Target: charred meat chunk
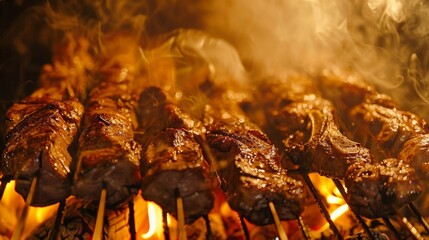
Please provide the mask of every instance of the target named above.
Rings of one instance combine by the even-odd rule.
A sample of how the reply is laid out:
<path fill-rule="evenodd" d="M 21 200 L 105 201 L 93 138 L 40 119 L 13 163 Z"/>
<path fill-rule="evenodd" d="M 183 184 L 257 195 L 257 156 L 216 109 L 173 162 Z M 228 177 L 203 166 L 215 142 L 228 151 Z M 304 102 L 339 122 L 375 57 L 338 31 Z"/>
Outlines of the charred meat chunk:
<path fill-rule="evenodd" d="M 134 128 L 133 124 L 136 122 L 134 110 L 136 98 L 130 88 L 131 81 L 131 76 L 127 76 L 125 70 L 117 69 L 119 70 L 109 72 L 110 76 L 104 76 L 104 80 L 96 87 L 91 92 L 87 101 L 86 111 L 82 130 L 78 144 L 78 160 L 72 188 L 72 193 L 76 196 L 84 199 L 88 201 L 98 201 L 102 188 L 105 187 L 107 191 L 107 202 L 108 207 L 114 207 L 122 203 L 138 192 L 141 185 L 140 168 L 140 160 L 141 146 L 134 139 Z"/>
<path fill-rule="evenodd" d="M 415 199 L 420 192 L 420 188 L 413 169 L 408 165 L 396 159 L 384 160 L 378 163 L 372 153 L 360 144 L 349 139 L 339 131 L 339 127 L 335 121 L 335 113 L 333 105 L 328 101 L 322 98 L 305 77 L 294 77 L 285 82 L 273 82 L 267 91 L 275 94 L 269 95 L 263 105 L 269 131 L 285 151 L 287 157 L 284 163 L 292 162 L 309 171 L 314 171 L 329 177 L 345 180 L 351 207 L 361 214 L 371 218 L 383 216 L 390 213 L 382 208 L 371 208 L 371 206 L 380 206 L 387 205 L 400 206 Z M 402 176 L 396 176 L 391 172 L 387 172 L 386 164 L 396 166 L 391 162 L 397 162 L 397 170 L 401 172 Z M 388 182 L 398 177 L 397 185 Z M 291 118 L 298 123 L 289 123 Z M 367 189 L 373 189 L 368 196 Z"/>
<path fill-rule="evenodd" d="M 422 178 L 427 178 L 429 174 L 427 170 L 429 164 L 428 160 L 429 150 L 427 143 L 429 139 L 428 125 L 425 121 L 414 114 L 409 112 L 400 110 L 389 96 L 377 92 L 360 78 L 348 76 L 350 77 L 330 73 L 321 76 L 319 81 L 323 84 L 329 84 L 334 86 L 328 90 L 324 90 L 324 94 L 335 101 L 338 107 L 342 108 L 343 118 L 348 123 L 350 136 L 365 144 L 379 155 L 387 157 L 394 157 L 403 160 L 408 164 L 411 165 Z M 353 92 L 362 96 L 358 101 L 354 101 L 352 105 L 349 99 Z"/>
<path fill-rule="evenodd" d="M 65 199 L 69 196 L 71 183 L 70 171 L 73 167 L 73 153 L 75 149 L 74 144 L 84 109 L 78 99 L 81 95 L 80 88 L 74 83 L 79 82 L 84 88 L 87 80 L 87 73 L 92 67 L 92 60 L 88 53 L 88 43 L 83 39 L 69 37 L 55 49 L 52 64 L 45 65 L 39 78 L 40 87 L 28 97 L 12 105 L 6 113 L 6 144 L 0 164 L 3 175 L 13 177 L 16 181 L 16 191 L 26 198 L 33 179 L 38 179 L 35 191 L 31 205 L 38 206 L 46 206 Z"/>
<path fill-rule="evenodd" d="M 204 110 L 203 122 L 206 130 L 206 140 L 214 156 L 217 168 L 217 172 L 220 185 L 227 197 L 229 205 L 242 216 L 252 223 L 259 225 L 265 225 L 274 223 L 269 207 L 269 202 L 273 203 L 281 220 L 295 219 L 303 210 L 303 204 L 306 196 L 302 182 L 288 176 L 286 170 L 282 167 L 280 158 L 277 149 L 260 129 L 248 119 L 240 108 L 241 102 L 249 96 L 246 92 L 227 90 L 210 79 L 200 84 L 200 88 L 206 95 L 208 100 Z"/>
<path fill-rule="evenodd" d="M 176 200 L 179 196 L 183 199 L 185 218 L 186 223 L 192 223 L 200 217 L 209 213 L 213 207 L 214 201 L 214 196 L 212 183 L 209 172 L 209 166 L 203 156 L 202 148 L 198 143 L 195 138 L 199 131 L 195 123 L 190 116 L 184 113 L 175 105 L 167 100 L 167 96 L 161 89 L 154 87 L 149 87 L 143 91 L 140 98 L 141 119 L 141 129 L 146 132 L 141 139 L 143 147 L 143 153 L 141 165 L 142 179 L 142 195 L 147 200 L 153 201 L 160 205 L 164 210 L 176 216 L 177 211 Z"/>

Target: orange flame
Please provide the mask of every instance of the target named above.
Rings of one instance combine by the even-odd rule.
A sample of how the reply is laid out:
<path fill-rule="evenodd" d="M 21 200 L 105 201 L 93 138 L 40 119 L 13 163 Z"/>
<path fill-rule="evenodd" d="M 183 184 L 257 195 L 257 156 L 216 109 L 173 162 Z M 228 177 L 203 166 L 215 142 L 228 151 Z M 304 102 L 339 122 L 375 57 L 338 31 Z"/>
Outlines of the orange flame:
<path fill-rule="evenodd" d="M 163 228 L 162 213 L 162 209 L 156 204 L 152 202 L 148 202 L 147 205 L 148 221 L 149 229 L 144 233 L 140 235 L 142 239 L 159 239 L 163 237 Z"/>

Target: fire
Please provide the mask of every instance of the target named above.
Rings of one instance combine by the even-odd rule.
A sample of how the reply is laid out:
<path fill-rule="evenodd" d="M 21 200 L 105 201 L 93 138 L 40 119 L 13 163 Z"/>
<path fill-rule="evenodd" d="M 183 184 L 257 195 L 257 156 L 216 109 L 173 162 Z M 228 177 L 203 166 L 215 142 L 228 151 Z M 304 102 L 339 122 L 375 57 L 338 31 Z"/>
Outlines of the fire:
<path fill-rule="evenodd" d="M 144 233 L 140 235 L 142 239 L 158 239 L 162 236 L 163 228 L 162 213 L 162 209 L 156 204 L 152 202 L 148 202 L 147 204 L 148 220 L 149 229 Z"/>
<path fill-rule="evenodd" d="M 338 219 L 344 215 L 349 212 L 349 207 L 331 179 L 321 176 L 317 174 L 309 174 L 312 181 L 317 187 L 320 193 L 325 199 L 328 204 L 329 204 L 328 208 L 330 211 L 330 216 L 331 220 L 335 222 Z M 321 227 L 314 227 L 313 230 L 314 233 L 321 233 L 329 228 L 329 223 L 325 222 Z"/>
<path fill-rule="evenodd" d="M 7 230 L 11 233 L 13 232 L 14 228 L 18 222 L 19 215 L 20 215 L 25 205 L 23 198 L 19 194 L 15 192 L 15 181 L 10 181 L 6 187 L 3 198 L 1 199 L 0 206 L 0 216 L 8 216 L 7 220 L 2 218 L 0 220 L 1 225 L 11 227 Z M 23 235 L 25 236 L 29 234 L 33 229 L 41 224 L 54 215 L 58 207 L 58 203 L 50 206 L 44 207 L 30 207 L 25 222 Z"/>

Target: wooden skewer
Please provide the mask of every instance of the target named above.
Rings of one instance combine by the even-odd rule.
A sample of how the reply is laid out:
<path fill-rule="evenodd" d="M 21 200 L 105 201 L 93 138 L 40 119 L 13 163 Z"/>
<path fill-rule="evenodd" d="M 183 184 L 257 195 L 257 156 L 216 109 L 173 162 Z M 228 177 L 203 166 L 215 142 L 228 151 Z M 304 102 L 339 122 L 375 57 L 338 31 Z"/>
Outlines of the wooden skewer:
<path fill-rule="evenodd" d="M 278 215 L 275 207 L 273 203 L 274 202 L 269 202 L 269 207 L 272 215 L 278 232 L 279 238 L 281 240 L 288 240 L 288 238 L 284 229 L 281 223 L 280 219 Z"/>
<path fill-rule="evenodd" d="M 103 235 L 104 217 L 105 209 L 107 194 L 107 189 L 103 186 L 101 193 L 98 209 L 97 214 L 96 222 L 93 235 L 93 240 L 101 240 L 103 239 Z"/>
<path fill-rule="evenodd" d="M 181 240 L 186 240 L 187 238 L 186 230 L 185 225 L 185 220 L 183 204 L 183 199 L 180 197 L 179 196 L 176 200 L 177 206 L 178 225 L 178 239 Z"/>
<path fill-rule="evenodd" d="M 407 230 L 409 234 L 407 237 L 408 240 L 408 238 L 418 240 L 424 240 L 424 239 L 413 225 L 407 218 L 398 212 L 397 213 L 395 216 L 397 222 Z"/>
<path fill-rule="evenodd" d="M 36 187 L 38 181 L 38 177 L 36 176 L 34 177 L 33 178 L 30 187 L 29 192 L 26 198 L 25 206 L 22 212 L 17 225 L 14 231 L 11 239 L 14 240 L 19 240 L 21 236 L 23 230 L 26 217 L 28 213 L 29 207 L 32 202 L 34 195 Z"/>

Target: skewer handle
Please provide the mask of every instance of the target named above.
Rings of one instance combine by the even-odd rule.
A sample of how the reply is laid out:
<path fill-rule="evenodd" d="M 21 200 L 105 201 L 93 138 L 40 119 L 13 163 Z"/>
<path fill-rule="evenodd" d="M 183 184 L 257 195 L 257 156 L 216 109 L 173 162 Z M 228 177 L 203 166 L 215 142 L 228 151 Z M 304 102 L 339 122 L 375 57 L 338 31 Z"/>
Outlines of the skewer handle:
<path fill-rule="evenodd" d="M 107 191 L 105 187 L 103 187 L 101 193 L 100 200 L 98 208 L 96 222 L 94 230 L 93 239 L 96 240 L 102 240 L 103 238 L 103 234 L 104 218 L 106 201 L 107 195 Z"/>
<path fill-rule="evenodd" d="M 281 240 L 288 240 L 288 238 L 284 229 L 282 225 L 281 226 L 281 222 L 276 210 L 275 206 L 274 206 L 273 202 L 269 202 L 269 207 L 272 215 L 278 232 L 279 238 Z"/>
<path fill-rule="evenodd" d="M 38 177 L 36 176 L 37 177 L 33 177 L 30 187 L 29 193 L 28 194 L 26 198 L 25 206 L 22 212 L 17 225 L 14 231 L 11 239 L 14 240 L 19 240 L 21 236 L 23 230 L 26 217 L 28 213 L 29 207 L 32 202 L 34 195 L 36 187 L 38 181 Z"/>
<path fill-rule="evenodd" d="M 181 240 L 186 240 L 187 238 L 186 230 L 185 225 L 185 221 L 183 203 L 183 199 L 180 197 L 179 196 L 176 200 L 177 206 L 178 225 L 178 239 Z"/>

